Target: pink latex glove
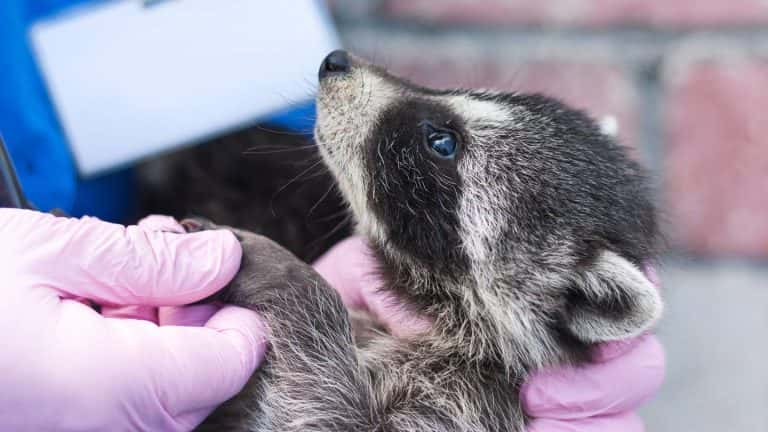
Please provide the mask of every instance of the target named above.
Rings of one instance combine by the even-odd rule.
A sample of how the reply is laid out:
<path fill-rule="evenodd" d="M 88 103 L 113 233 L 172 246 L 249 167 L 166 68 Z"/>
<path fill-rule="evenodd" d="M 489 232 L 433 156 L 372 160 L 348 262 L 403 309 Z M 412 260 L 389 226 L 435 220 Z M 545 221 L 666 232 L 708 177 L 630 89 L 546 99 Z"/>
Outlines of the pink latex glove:
<path fill-rule="evenodd" d="M 237 273 L 242 251 L 233 234 L 223 231 L 182 234 L 155 231 L 159 229 L 179 231 L 180 227 L 170 218 L 153 218 L 140 227 L 109 224 L 92 218 L 69 219 L 31 211 L 2 209 L 0 213 L 0 326 L 0 430 L 133 431 L 187 431 L 203 420 L 215 407 L 240 391 L 261 360 L 265 349 L 263 324 L 256 313 L 231 306 L 220 309 L 202 326 L 178 326 L 166 324 L 198 324 L 214 312 L 209 305 L 155 310 L 153 306 L 177 306 L 203 299 L 223 287 Z M 104 305 L 102 315 L 88 304 Z M 117 316 L 152 319 L 124 319 Z M 123 305 L 144 305 L 139 307 L 119 307 Z"/>
<path fill-rule="evenodd" d="M 533 419 L 528 427 L 528 432 L 638 432 L 643 430 L 643 424 L 634 411 L 658 390 L 664 376 L 665 359 L 662 347 L 654 335 L 645 335 L 632 340 L 606 344 L 597 347 L 594 363 L 576 369 L 570 368 L 541 372 L 531 377 L 522 387 L 521 394 L 524 410 Z M 339 243 L 315 263 L 315 268 L 341 295 L 346 305 L 350 307 L 366 309 L 382 320 L 392 333 L 402 335 L 422 329 L 429 324 L 399 307 L 394 299 L 376 292 L 380 282 L 374 275 L 375 262 L 365 242 L 360 237 L 353 237 Z"/>

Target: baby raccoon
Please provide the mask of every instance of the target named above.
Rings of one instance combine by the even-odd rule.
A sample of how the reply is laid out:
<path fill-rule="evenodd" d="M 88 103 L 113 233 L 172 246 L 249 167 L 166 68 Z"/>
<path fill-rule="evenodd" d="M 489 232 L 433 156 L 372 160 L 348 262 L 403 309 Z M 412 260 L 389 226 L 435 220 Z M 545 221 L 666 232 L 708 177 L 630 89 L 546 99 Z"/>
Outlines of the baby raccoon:
<path fill-rule="evenodd" d="M 356 348 L 347 312 L 333 289 L 310 267 L 264 237 L 236 230 L 244 247 L 243 267 L 221 299 L 260 311 L 271 331 L 268 358 L 240 395 L 223 406 L 201 427 L 213 430 L 276 431 L 523 431 L 527 420 L 519 401 L 519 388 L 533 369 L 589 361 L 591 344 L 636 336 L 652 327 L 663 311 L 659 294 L 639 268 L 655 258 L 658 228 L 647 179 L 642 169 L 586 115 L 545 96 L 468 90 L 434 90 L 416 86 L 345 52 L 335 50 L 321 64 L 316 141 L 356 219 L 358 232 L 366 237 L 380 261 L 385 290 L 397 296 L 405 306 L 433 322 L 429 331 L 401 338 L 383 335 Z M 212 228 L 211 223 L 189 222 L 190 229 Z"/>

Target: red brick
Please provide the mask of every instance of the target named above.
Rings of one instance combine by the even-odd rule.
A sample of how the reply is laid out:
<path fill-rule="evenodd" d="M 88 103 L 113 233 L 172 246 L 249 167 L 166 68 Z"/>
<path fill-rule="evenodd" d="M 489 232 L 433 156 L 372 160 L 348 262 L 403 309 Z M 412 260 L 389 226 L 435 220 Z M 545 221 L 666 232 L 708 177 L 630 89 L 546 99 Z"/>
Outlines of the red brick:
<path fill-rule="evenodd" d="M 768 121 L 765 113 L 768 107 L 768 61 L 743 61 L 718 62 L 699 61 L 677 68 L 667 78 L 668 94 L 665 175 L 667 202 L 674 229 L 673 236 L 686 249 L 705 254 L 728 254 L 744 256 L 768 256 Z"/>
<path fill-rule="evenodd" d="M 680 26 L 685 27 L 715 25 L 759 24 L 768 22 L 768 2 L 761 0 L 560 0 L 541 1 L 520 0 L 384 0 L 383 11 L 390 16 L 429 22 L 483 24 L 557 25 L 578 26 L 608 26 L 621 25 Z"/>
<path fill-rule="evenodd" d="M 635 88 L 622 69 L 612 65 L 585 63 L 540 62 L 512 66 L 495 63 L 491 60 L 481 61 L 472 61 L 444 56 L 432 56 L 428 58 L 413 59 L 397 58 L 387 64 L 388 68 L 394 73 L 407 77 L 417 83 L 431 87 L 444 88 L 458 87 L 479 88 L 489 88 L 507 91 L 538 92 L 557 97 L 572 106 L 585 110 L 592 116 L 598 119 L 610 115 L 615 116 L 619 124 L 619 136 L 622 142 L 632 146 L 637 144 L 637 133 L 638 125 Z"/>

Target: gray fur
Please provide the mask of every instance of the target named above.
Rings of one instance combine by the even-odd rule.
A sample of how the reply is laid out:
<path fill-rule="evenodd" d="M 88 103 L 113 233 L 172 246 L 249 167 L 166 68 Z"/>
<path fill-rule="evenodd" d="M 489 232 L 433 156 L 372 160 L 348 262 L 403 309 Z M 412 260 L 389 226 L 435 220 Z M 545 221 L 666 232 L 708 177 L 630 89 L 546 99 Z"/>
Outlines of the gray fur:
<path fill-rule="evenodd" d="M 390 335 L 366 336 L 364 345 L 355 346 L 348 314 L 334 290 L 307 265 L 264 237 L 237 230 L 244 248 L 243 266 L 235 280 L 222 294 L 222 300 L 258 310 L 269 324 L 271 346 L 265 363 L 243 392 L 211 417 L 202 430 L 283 431 L 522 431 L 527 420 L 519 401 L 519 387 L 533 369 L 588 361 L 590 344 L 634 336 L 652 327 L 663 309 L 659 295 L 637 267 L 654 259 L 657 230 L 654 212 L 643 171 L 586 116 L 546 97 L 460 90 L 435 91 L 415 86 L 355 57 L 349 74 L 327 78 L 320 83 L 316 140 L 356 218 L 358 232 L 366 237 L 381 260 L 385 288 L 435 324 L 427 332 L 398 339 Z M 452 161 L 430 159 L 417 132 L 424 119 L 456 131 L 462 141 L 462 152 Z"/>

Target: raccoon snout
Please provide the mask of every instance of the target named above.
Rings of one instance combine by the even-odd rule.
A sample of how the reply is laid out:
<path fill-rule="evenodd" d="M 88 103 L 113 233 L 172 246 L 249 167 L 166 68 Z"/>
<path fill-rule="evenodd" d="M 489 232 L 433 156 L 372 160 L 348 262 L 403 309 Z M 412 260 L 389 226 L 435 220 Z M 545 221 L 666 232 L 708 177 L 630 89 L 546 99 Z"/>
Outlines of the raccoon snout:
<path fill-rule="evenodd" d="M 318 74 L 320 80 L 333 75 L 340 75 L 348 73 L 350 70 L 350 64 L 349 57 L 346 51 L 342 50 L 335 50 L 326 56 L 320 66 Z"/>

